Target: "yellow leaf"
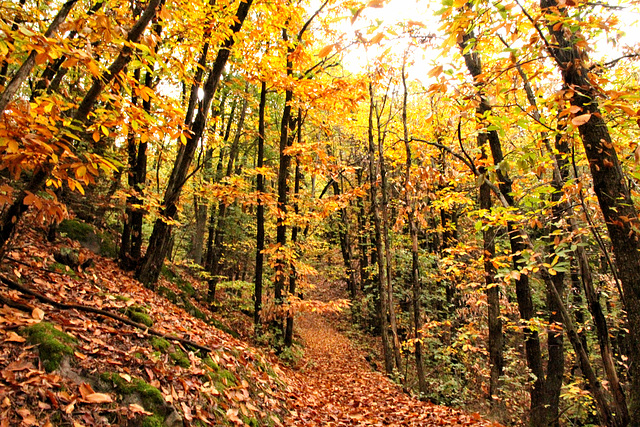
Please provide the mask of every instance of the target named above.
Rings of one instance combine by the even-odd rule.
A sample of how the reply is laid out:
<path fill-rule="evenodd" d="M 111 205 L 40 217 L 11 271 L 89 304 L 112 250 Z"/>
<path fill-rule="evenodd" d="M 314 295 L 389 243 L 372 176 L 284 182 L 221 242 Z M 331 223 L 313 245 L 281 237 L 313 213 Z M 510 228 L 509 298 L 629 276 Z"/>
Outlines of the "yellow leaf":
<path fill-rule="evenodd" d="M 108 128 L 103 125 L 100 126 L 100 127 L 104 135 L 108 137 L 109 136 L 109 132 Z"/>
<path fill-rule="evenodd" d="M 332 44 L 327 46 L 326 45 L 323 49 L 322 48 L 318 54 L 319 59 L 320 58 L 324 58 L 333 50 L 334 46 L 334 44 Z"/>
<path fill-rule="evenodd" d="M 592 114 L 588 113 L 587 114 L 583 114 L 575 117 L 571 120 L 571 123 L 575 126 L 580 126 L 586 124 L 590 119 L 591 115 Z"/>
<path fill-rule="evenodd" d="M 76 176 L 77 178 L 81 178 L 86 175 L 87 169 L 85 166 L 80 166 L 76 171 Z"/>
<path fill-rule="evenodd" d="M 380 8 L 384 7 L 384 0 L 372 0 L 366 5 L 369 7 L 376 8 Z"/>
<path fill-rule="evenodd" d="M 187 142 L 187 140 L 183 132 L 182 134 L 181 132 L 180 136 L 180 140 L 182 144 L 186 144 Z"/>
<path fill-rule="evenodd" d="M 97 65 L 94 61 L 89 61 L 87 65 L 88 65 L 89 71 L 90 71 L 92 75 L 96 77 L 100 75 L 100 71 Z"/>

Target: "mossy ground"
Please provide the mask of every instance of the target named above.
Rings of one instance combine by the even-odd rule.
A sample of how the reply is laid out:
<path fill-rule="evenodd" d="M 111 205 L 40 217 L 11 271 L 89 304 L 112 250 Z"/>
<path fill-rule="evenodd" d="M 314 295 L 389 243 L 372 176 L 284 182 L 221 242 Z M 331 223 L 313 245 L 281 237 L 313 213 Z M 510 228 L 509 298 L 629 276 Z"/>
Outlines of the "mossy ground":
<path fill-rule="evenodd" d="M 39 355 L 46 372 L 57 370 L 64 356 L 73 355 L 73 346 L 77 340 L 73 337 L 55 328 L 54 325 L 48 322 L 41 322 L 23 329 L 22 333 L 28 337 L 28 342 L 37 345 L 39 350 Z"/>
<path fill-rule="evenodd" d="M 134 305 L 129 307 L 125 310 L 125 314 L 132 320 L 138 323 L 143 324 L 149 328 L 153 326 L 154 322 L 152 318 L 144 307 Z"/>
<path fill-rule="evenodd" d="M 168 354 L 175 364 L 184 368 L 189 368 L 191 364 L 189 357 L 181 349 L 176 347 L 173 349 L 171 349 L 171 343 L 165 339 L 158 337 L 151 337 L 150 342 L 153 348 L 158 351 L 164 353 Z"/>
<path fill-rule="evenodd" d="M 229 387 L 237 386 L 238 381 L 235 375 L 230 371 L 222 368 L 215 362 L 209 357 L 203 359 L 204 364 L 210 369 L 206 374 L 210 381 L 213 383 L 217 390 L 222 391 Z"/>

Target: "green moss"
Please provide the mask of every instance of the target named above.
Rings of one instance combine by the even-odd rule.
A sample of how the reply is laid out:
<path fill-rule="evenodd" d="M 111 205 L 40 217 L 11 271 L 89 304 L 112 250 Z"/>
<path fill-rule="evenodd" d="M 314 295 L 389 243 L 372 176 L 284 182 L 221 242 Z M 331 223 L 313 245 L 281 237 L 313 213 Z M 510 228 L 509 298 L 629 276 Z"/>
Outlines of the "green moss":
<path fill-rule="evenodd" d="M 164 414 L 166 411 L 166 403 L 160 391 L 156 388 L 147 383 L 141 379 L 133 377 L 129 383 L 117 373 L 107 373 L 109 372 L 101 374 L 100 378 L 105 382 L 112 384 L 116 391 L 123 395 L 137 394 L 140 398 L 145 409 L 158 414 Z"/>
<path fill-rule="evenodd" d="M 206 322 L 213 326 L 222 331 L 227 333 L 233 337 L 237 339 L 241 337 L 240 336 L 238 332 L 230 328 L 218 320 L 213 318 L 209 318 Z"/>
<path fill-rule="evenodd" d="M 75 271 L 69 267 L 61 263 L 57 262 L 53 262 L 49 267 L 50 269 L 62 274 L 72 277 L 76 278 L 78 277 Z"/>
<path fill-rule="evenodd" d="M 144 307 L 136 306 L 135 305 L 129 307 L 125 310 L 125 314 L 132 320 L 136 322 L 141 323 L 148 327 L 153 327 L 154 322 L 150 315 L 149 315 Z"/>
<path fill-rule="evenodd" d="M 208 321 L 207 316 L 200 310 L 194 305 L 191 302 L 188 296 L 187 295 L 183 295 L 182 300 L 184 304 L 184 308 L 188 313 L 197 318 L 206 321 Z"/>
<path fill-rule="evenodd" d="M 176 365 L 180 366 L 184 368 L 189 368 L 191 365 L 190 361 L 188 357 L 181 349 L 177 348 L 174 352 L 170 352 L 169 355 Z"/>
<path fill-rule="evenodd" d="M 154 336 L 150 338 L 150 342 L 153 348 L 162 352 L 166 352 L 169 347 L 170 347 L 170 343 L 165 339 L 160 337 L 156 337 Z"/>
<path fill-rule="evenodd" d="M 177 303 L 179 298 L 178 297 L 176 293 L 172 290 L 164 286 L 160 286 L 158 289 L 158 293 L 161 295 L 165 296 L 169 301 L 175 304 Z"/>
<path fill-rule="evenodd" d="M 99 232 L 95 235 L 97 235 L 100 241 L 99 247 L 100 254 L 108 257 L 115 258 L 117 255 L 117 248 L 112 235 L 106 232 Z"/>
<path fill-rule="evenodd" d="M 142 423 L 142 427 L 163 427 L 164 425 L 164 418 L 157 414 L 156 414 L 149 416 L 145 417 Z"/>
<path fill-rule="evenodd" d="M 87 239 L 93 232 L 93 227 L 88 224 L 75 220 L 63 220 L 58 227 L 59 232 L 64 233 L 68 237 L 73 240 L 79 241 Z"/>
<path fill-rule="evenodd" d="M 243 415 L 242 416 L 241 418 L 244 423 L 245 424 L 251 427 L 260 427 L 259 421 L 255 418 L 250 418 Z"/>
<path fill-rule="evenodd" d="M 39 323 L 23 329 L 22 333 L 28 336 L 28 342 L 38 346 L 40 358 L 47 372 L 55 371 L 59 366 L 64 356 L 73 354 L 73 345 L 77 340 L 73 337 L 55 328 L 52 323 L 44 322 Z"/>

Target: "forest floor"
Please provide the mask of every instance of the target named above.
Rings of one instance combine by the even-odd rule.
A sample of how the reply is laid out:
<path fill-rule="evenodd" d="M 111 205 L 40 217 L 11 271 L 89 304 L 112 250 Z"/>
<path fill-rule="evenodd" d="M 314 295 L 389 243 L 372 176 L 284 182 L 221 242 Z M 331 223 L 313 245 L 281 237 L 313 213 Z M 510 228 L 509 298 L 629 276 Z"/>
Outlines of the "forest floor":
<path fill-rule="evenodd" d="M 294 410 L 285 425 L 308 426 L 497 426 L 499 425 L 485 420 L 478 414 L 467 414 L 450 408 L 421 401 L 405 393 L 399 385 L 393 382 L 383 374 L 374 370 L 361 351 L 339 330 L 344 328 L 346 312 L 341 313 L 316 311 L 300 313 L 296 318 L 296 332 L 302 341 L 305 353 L 303 365 L 295 372 L 297 387 L 292 397 Z M 319 284 L 310 297 L 325 302 L 345 297 L 336 283 L 325 282 Z"/>
<path fill-rule="evenodd" d="M 271 350 L 250 345 L 251 317 L 238 310 L 237 317 L 211 310 L 196 296 L 206 290 L 207 285 L 173 273 L 162 278 L 155 293 L 142 286 L 110 259 L 95 255 L 66 237 L 49 244 L 42 237 L 42 231 L 29 230 L 20 235 L 0 270 L 0 426 L 94 426 L 117 425 L 137 427 L 222 426 L 489 426 L 494 425 L 478 416 L 420 401 L 404 393 L 400 387 L 372 368 L 360 350 L 340 331 L 348 320 L 348 312 L 301 312 L 296 318 L 296 332 L 304 348 L 304 355 L 295 368 L 286 367 Z M 64 248 L 76 250 L 82 259 L 93 258 L 93 265 L 84 269 L 65 267 L 53 258 Z M 343 297 L 335 283 L 319 284 L 309 297 L 327 302 Z M 245 339 L 233 332 L 244 328 Z"/>

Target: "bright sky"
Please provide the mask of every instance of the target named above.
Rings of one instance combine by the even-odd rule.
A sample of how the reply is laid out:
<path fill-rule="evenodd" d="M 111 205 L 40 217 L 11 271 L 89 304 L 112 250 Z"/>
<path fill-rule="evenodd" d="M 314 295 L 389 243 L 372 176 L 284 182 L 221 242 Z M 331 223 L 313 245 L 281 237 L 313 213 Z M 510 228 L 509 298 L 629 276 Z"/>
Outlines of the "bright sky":
<path fill-rule="evenodd" d="M 426 26 L 421 32 L 425 34 L 432 33 L 437 34 L 440 26 L 439 17 L 434 16 L 434 11 L 441 7 L 441 1 L 413 0 L 389 0 L 382 8 L 366 7 L 352 25 L 348 18 L 343 21 L 341 28 L 352 40 L 359 31 L 363 39 L 370 40 L 379 32 L 384 32 L 389 39 L 385 39 L 379 44 L 370 45 L 366 48 L 361 46 L 350 48 L 343 61 L 347 69 L 354 71 L 364 70 L 373 59 L 390 48 L 390 53 L 395 56 L 394 62 L 400 65 L 403 53 L 408 45 L 408 38 L 396 38 L 387 31 L 401 22 L 417 21 L 422 23 Z M 629 1 L 623 0 L 608 0 L 607 3 L 623 9 L 602 10 L 601 6 L 597 12 L 605 15 L 610 14 L 616 15 L 621 22 L 619 27 L 625 34 L 616 47 L 606 41 L 604 35 L 602 40 L 597 40 L 596 50 L 589 55 L 595 60 L 603 59 L 609 61 L 623 55 L 625 46 L 637 46 L 636 50 L 640 50 L 640 5 L 631 5 Z M 409 77 L 423 80 L 437 62 L 443 62 L 441 57 L 438 61 L 439 49 L 432 49 L 427 46 L 413 47 L 413 57 L 414 65 L 409 68 Z M 439 44 L 436 39 L 433 45 Z M 609 34 L 609 38 L 615 35 Z"/>

